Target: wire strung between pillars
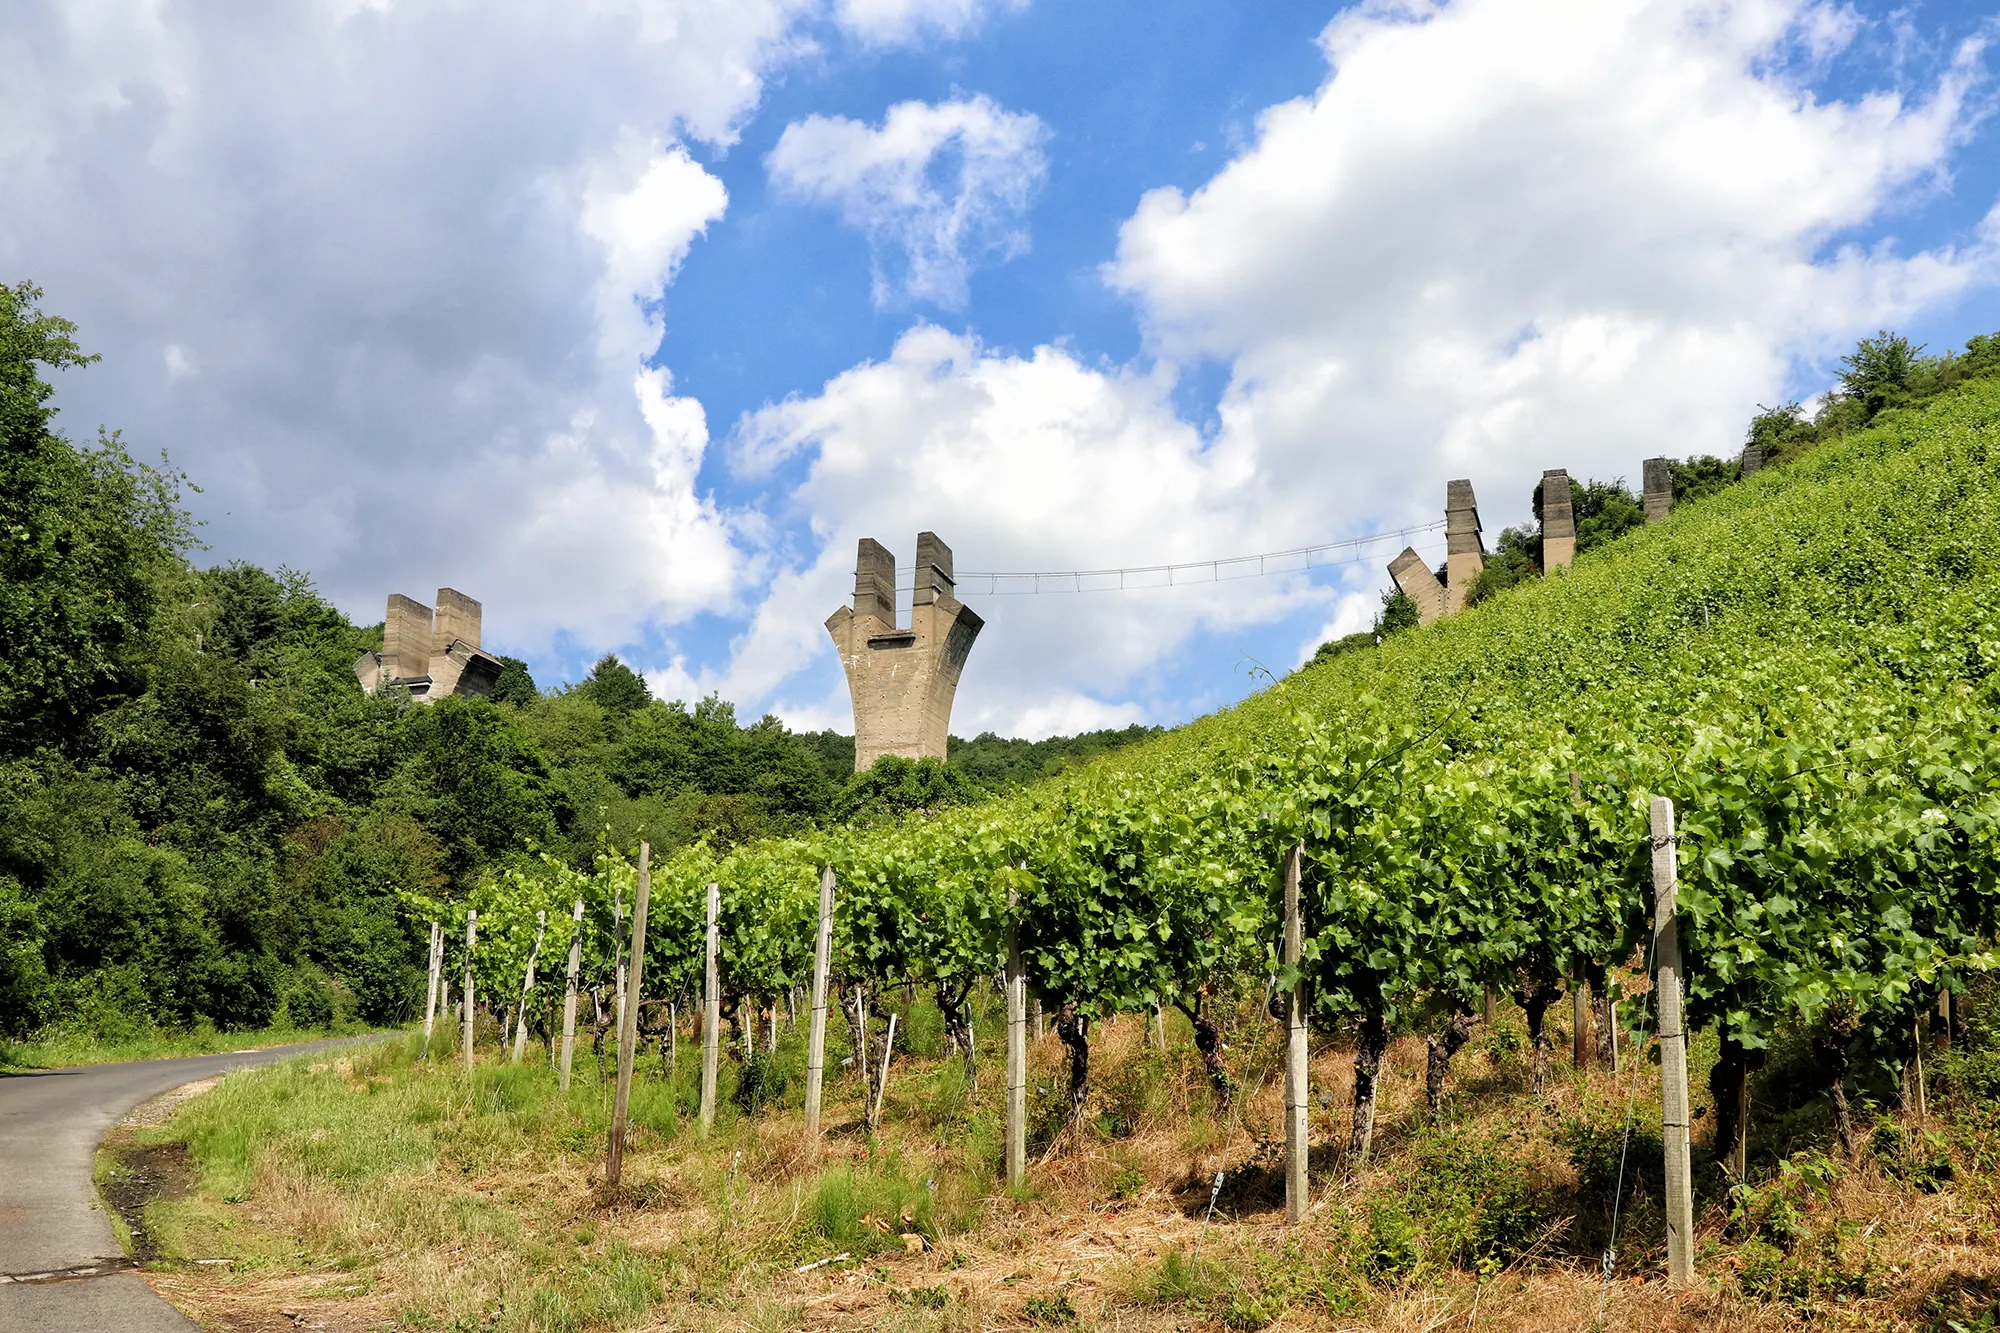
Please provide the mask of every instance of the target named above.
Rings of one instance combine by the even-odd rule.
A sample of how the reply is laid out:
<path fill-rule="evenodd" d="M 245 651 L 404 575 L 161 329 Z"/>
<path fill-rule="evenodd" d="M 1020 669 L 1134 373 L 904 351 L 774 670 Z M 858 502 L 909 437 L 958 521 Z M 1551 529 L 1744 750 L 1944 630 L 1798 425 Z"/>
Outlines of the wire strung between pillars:
<path fill-rule="evenodd" d="M 1382 543 L 1403 542 L 1443 529 L 1444 520 L 1284 551 L 1152 566 L 1070 571 L 964 571 L 954 577 L 956 592 L 989 596 L 1036 595 L 1126 591 L 1190 586 L 1342 566 L 1380 559 L 1384 553 L 1370 548 Z M 916 574 L 914 565 L 897 568 L 898 592 L 911 592 L 915 582 L 904 584 L 903 576 Z M 1420 550 L 1436 550 L 1440 544 L 1433 541 L 1418 546 Z"/>

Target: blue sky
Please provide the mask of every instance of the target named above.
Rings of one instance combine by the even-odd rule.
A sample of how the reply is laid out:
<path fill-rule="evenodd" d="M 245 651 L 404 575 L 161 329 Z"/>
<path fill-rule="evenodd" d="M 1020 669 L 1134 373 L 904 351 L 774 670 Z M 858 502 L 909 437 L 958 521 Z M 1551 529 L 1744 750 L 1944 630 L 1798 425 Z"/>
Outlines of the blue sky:
<path fill-rule="evenodd" d="M 212 555 L 307 569 L 350 615 L 375 620 L 385 593 L 457 586 L 485 602 L 487 645 L 524 656 L 549 684 L 616 649 L 671 696 L 713 691 L 804 726 L 847 726 L 845 691 L 821 621 L 849 592 L 855 539 L 874 535 L 908 561 L 918 528 L 935 528 L 972 571 L 1153 565 L 1283 549 L 1435 520 L 1447 477 L 1473 477 L 1489 536 L 1519 520 L 1542 467 L 1635 479 L 1644 456 L 1732 451 L 1754 406 L 1822 391 L 1853 338 L 1887 324 L 1941 349 L 2000 326 L 2000 152 L 1995 152 L 1990 14 L 1973 4 L 1849 5 L 1800 0 L 1377 0 L 1369 5 L 1016 0 L 622 0 L 593 7 L 338 0 L 284 7 L 48 3 L 0 16 L 11 130 L 0 138 L 0 269 L 39 282 L 106 360 L 62 383 L 66 426 L 80 436 L 105 423 L 189 470 Z M 966 598 L 988 621 L 962 686 L 954 730 L 1036 735 L 1134 721 L 1174 723 L 1234 699 L 1370 615 L 1396 543 L 1317 573 L 1110 595 Z"/>

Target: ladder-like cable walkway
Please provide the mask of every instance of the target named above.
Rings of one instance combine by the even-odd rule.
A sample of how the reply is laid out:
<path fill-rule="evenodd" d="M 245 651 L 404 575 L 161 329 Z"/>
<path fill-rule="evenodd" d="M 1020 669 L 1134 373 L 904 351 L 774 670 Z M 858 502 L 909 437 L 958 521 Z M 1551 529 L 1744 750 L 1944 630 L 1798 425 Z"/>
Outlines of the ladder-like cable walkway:
<path fill-rule="evenodd" d="M 1152 588 L 1187 586 L 1319 569 L 1383 558 L 1380 544 L 1399 542 L 1427 551 L 1440 543 L 1415 541 L 1443 529 L 1446 522 L 1439 521 L 1282 551 L 1209 560 L 1116 569 L 1030 572 L 968 571 L 955 575 L 956 595 L 1000 596 L 1125 591 Z M 915 566 L 897 567 L 898 593 L 911 592 Z"/>

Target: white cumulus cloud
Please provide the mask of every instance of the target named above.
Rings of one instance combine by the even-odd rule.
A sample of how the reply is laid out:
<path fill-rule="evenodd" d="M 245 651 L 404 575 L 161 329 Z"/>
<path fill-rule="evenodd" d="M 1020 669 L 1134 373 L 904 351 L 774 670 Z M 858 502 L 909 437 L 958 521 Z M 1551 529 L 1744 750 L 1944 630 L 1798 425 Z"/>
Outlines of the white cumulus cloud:
<path fill-rule="evenodd" d="M 1033 192 L 1046 174 L 1045 127 L 1035 115 L 1008 111 L 982 95 L 932 104 L 913 101 L 893 105 L 878 128 L 843 117 L 812 116 L 788 126 L 767 161 L 777 188 L 796 198 L 836 209 L 844 221 L 867 235 L 875 257 L 874 294 L 878 306 L 903 297 L 955 308 L 966 303 L 970 268 L 984 257 L 1012 258 L 1029 246 L 1025 217 Z"/>
<path fill-rule="evenodd" d="M 1104 275 L 1137 309 L 1150 355 L 1132 366 L 1097 365 L 1060 346 L 1012 357 L 927 326 L 911 331 L 889 359 L 838 375 L 819 394 L 759 412 L 736 431 L 737 466 L 751 474 L 797 452 L 813 461 L 793 500 L 825 544 L 818 558 L 779 575 L 728 671 L 739 689 L 828 714 L 845 703 L 816 622 L 846 595 L 855 537 L 877 536 L 908 560 L 909 532 L 936 529 L 969 567 L 1039 569 L 1113 566 L 1264 551 L 1439 518 L 1447 478 L 1473 477 L 1489 532 L 1522 519 L 1542 468 L 1636 481 L 1644 457 L 1734 451 L 1756 403 L 1777 401 L 1794 367 L 1997 276 L 2000 227 L 1926 250 L 1851 239 L 1948 180 L 1953 156 L 1983 112 L 1983 48 L 1969 43 L 1935 84 L 1828 100 L 1805 83 L 1857 26 L 1848 10 L 1794 0 L 1377 0 L 1344 10 L 1322 33 L 1329 72 L 1312 94 L 1268 108 L 1236 157 L 1197 190 L 1158 189 L 1137 202 Z M 1211 681 L 1241 662 L 1246 631 L 1315 608 L 1321 631 L 1296 651 L 1370 623 L 1386 553 L 1316 589 L 1293 578 L 1124 595 L 968 599 L 988 620 L 960 697 L 970 716 L 1026 724 L 1040 700 L 1074 694 L 1176 718 L 1218 701 L 1173 695 L 1162 674 L 1198 654 Z M 1178 368 L 1209 360 L 1228 371 L 1214 428 L 1205 435 L 1174 413 L 1168 391 Z M 799 144 L 799 161 L 865 163 L 877 132 L 849 126 Z M 822 167 L 820 179 L 863 180 L 865 170 Z"/>

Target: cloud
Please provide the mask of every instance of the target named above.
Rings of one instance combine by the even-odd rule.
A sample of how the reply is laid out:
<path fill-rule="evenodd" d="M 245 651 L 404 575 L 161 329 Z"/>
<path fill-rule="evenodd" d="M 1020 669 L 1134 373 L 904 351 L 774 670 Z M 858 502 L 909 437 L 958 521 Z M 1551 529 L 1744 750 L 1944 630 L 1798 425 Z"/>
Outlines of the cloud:
<path fill-rule="evenodd" d="M 835 11 L 839 24 L 866 42 L 881 46 L 906 46 L 926 36 L 961 37 L 976 29 L 991 12 L 1016 12 L 1026 8 L 1027 0 L 838 0 Z"/>
<path fill-rule="evenodd" d="M 843 702 L 816 622 L 845 596 L 854 538 L 872 534 L 908 556 L 909 532 L 932 527 L 958 548 L 962 566 L 1040 569 L 1109 566 L 1270 550 L 1439 517 L 1447 478 L 1473 477 L 1492 541 L 1502 523 L 1523 521 L 1541 469 L 1636 480 L 1644 457 L 1734 450 L 1757 401 L 1778 401 L 1795 367 L 1996 276 L 2000 232 L 1990 223 L 1958 244 L 1919 251 L 1855 238 L 1937 187 L 1982 110 L 1982 47 L 1966 45 L 1935 85 L 1828 101 L 1805 85 L 1811 69 L 1850 36 L 1843 10 L 1778 0 L 1574 5 L 1566 0 L 1408 0 L 1351 7 L 1322 33 L 1329 74 L 1314 94 L 1268 108 L 1232 162 L 1195 191 L 1153 190 L 1125 222 L 1105 279 L 1138 310 L 1150 360 L 1097 366 L 1056 345 L 1017 358 L 927 326 L 908 333 L 890 358 L 837 375 L 819 394 L 756 413 L 736 430 L 732 458 L 749 475 L 801 454 L 812 463 L 793 500 L 825 545 L 817 560 L 781 574 L 736 649 L 729 676 L 741 690 L 828 710 Z M 968 715 L 1026 724 L 1039 700 L 1074 693 L 1178 718 L 1207 703 L 1171 681 L 1177 663 L 1217 680 L 1264 628 L 1323 607 L 1300 654 L 1371 619 L 1388 551 L 1326 587 L 1289 579 L 1110 597 L 968 598 L 989 620 L 960 695 Z M 1206 437 L 1174 412 L 1169 391 L 1179 369 L 1211 360 L 1227 368 L 1215 427 Z"/>
<path fill-rule="evenodd" d="M 933 104 L 911 101 L 892 106 L 879 129 L 842 117 L 812 116 L 788 126 L 766 162 L 778 189 L 797 199 L 837 209 L 844 222 L 867 235 L 874 255 L 874 298 L 878 307 L 899 300 L 925 301 L 954 309 L 967 303 L 969 270 L 980 258 L 1015 258 L 1029 247 L 1024 213 L 1046 172 L 1044 125 L 1033 114 L 1008 112 L 982 95 Z"/>
<path fill-rule="evenodd" d="M 806 476 L 791 498 L 822 543 L 814 560 L 779 573 L 735 651 L 724 689 L 735 698 L 779 698 L 788 718 L 845 710 L 845 692 L 820 622 L 851 595 L 856 541 L 874 536 L 909 564 L 918 530 L 935 530 L 954 550 L 962 597 L 988 621 L 959 689 L 959 725 L 1019 729 L 1041 724 L 1059 699 L 1063 715 L 1119 726 L 1142 716 L 1117 695 L 1196 637 L 1226 645 L 1240 629 L 1325 599 L 1326 591 L 1294 576 L 1108 594 L 995 595 L 965 575 L 972 571 L 1098 569 L 1199 559 L 1271 549 L 1274 535 L 1246 497 L 1259 489 L 1252 461 L 1235 449 L 1215 447 L 1172 411 L 1171 380 L 1133 370 L 1090 367 L 1059 346 L 1041 346 L 1025 357 L 986 349 L 975 338 L 922 324 L 901 337 L 889 358 L 845 371 L 814 396 L 773 405 L 743 420 L 735 432 L 731 461 L 745 476 L 761 475 L 788 457 L 810 455 Z M 818 691 L 793 703 L 800 683 Z"/>
<path fill-rule="evenodd" d="M 1276 513 L 1309 503 L 1338 528 L 1350 522 L 1359 496 L 1407 517 L 1435 515 L 1446 477 L 1472 476 L 1488 520 L 1518 521 L 1541 468 L 1634 479 L 1645 456 L 1733 450 L 1754 404 L 1782 392 L 1791 366 L 1995 277 L 1994 237 L 1917 253 L 1849 238 L 1936 184 L 1979 113 L 1982 48 L 1969 43 L 1935 88 L 1823 101 L 1805 87 L 1787 57 L 1820 58 L 1841 21 L 1824 6 L 1759 0 L 1694 5 L 1624 0 L 1581 6 L 1556 0 L 1459 0 L 1456 4 L 1366 3 L 1344 13 L 1321 36 L 1331 73 L 1314 95 L 1267 108 L 1248 147 L 1199 190 L 1153 190 L 1124 225 L 1107 279 L 1137 305 L 1151 351 L 1173 364 L 1218 359 L 1230 369 L 1220 411 L 1224 436 L 1277 485 L 1258 498 Z"/>
<path fill-rule="evenodd" d="M 670 375 L 645 369 L 659 338 L 662 290 L 699 236 L 727 207 L 722 187 L 682 145 L 728 146 L 757 103 L 764 73 L 798 49 L 797 22 L 819 11 L 807 0 L 615 0 L 589 5 L 304 4 L 220 9 L 116 0 L 90 5 L 13 5 L 0 29 L 0 88 L 10 109 L 0 142 L 8 199 L 0 214 L 0 270 L 35 279 L 105 361 L 60 385 L 68 430 L 120 424 L 140 450 L 163 447 L 202 483 L 215 558 L 243 556 L 312 570 L 344 609 L 365 621 L 380 617 L 384 593 L 457 585 L 487 601 L 487 626 L 512 651 L 544 650 L 561 633 L 599 644 L 629 641 L 643 625 L 729 605 L 755 561 L 738 516 L 721 514 L 694 487 L 708 437 L 701 405 L 673 396 Z"/>

